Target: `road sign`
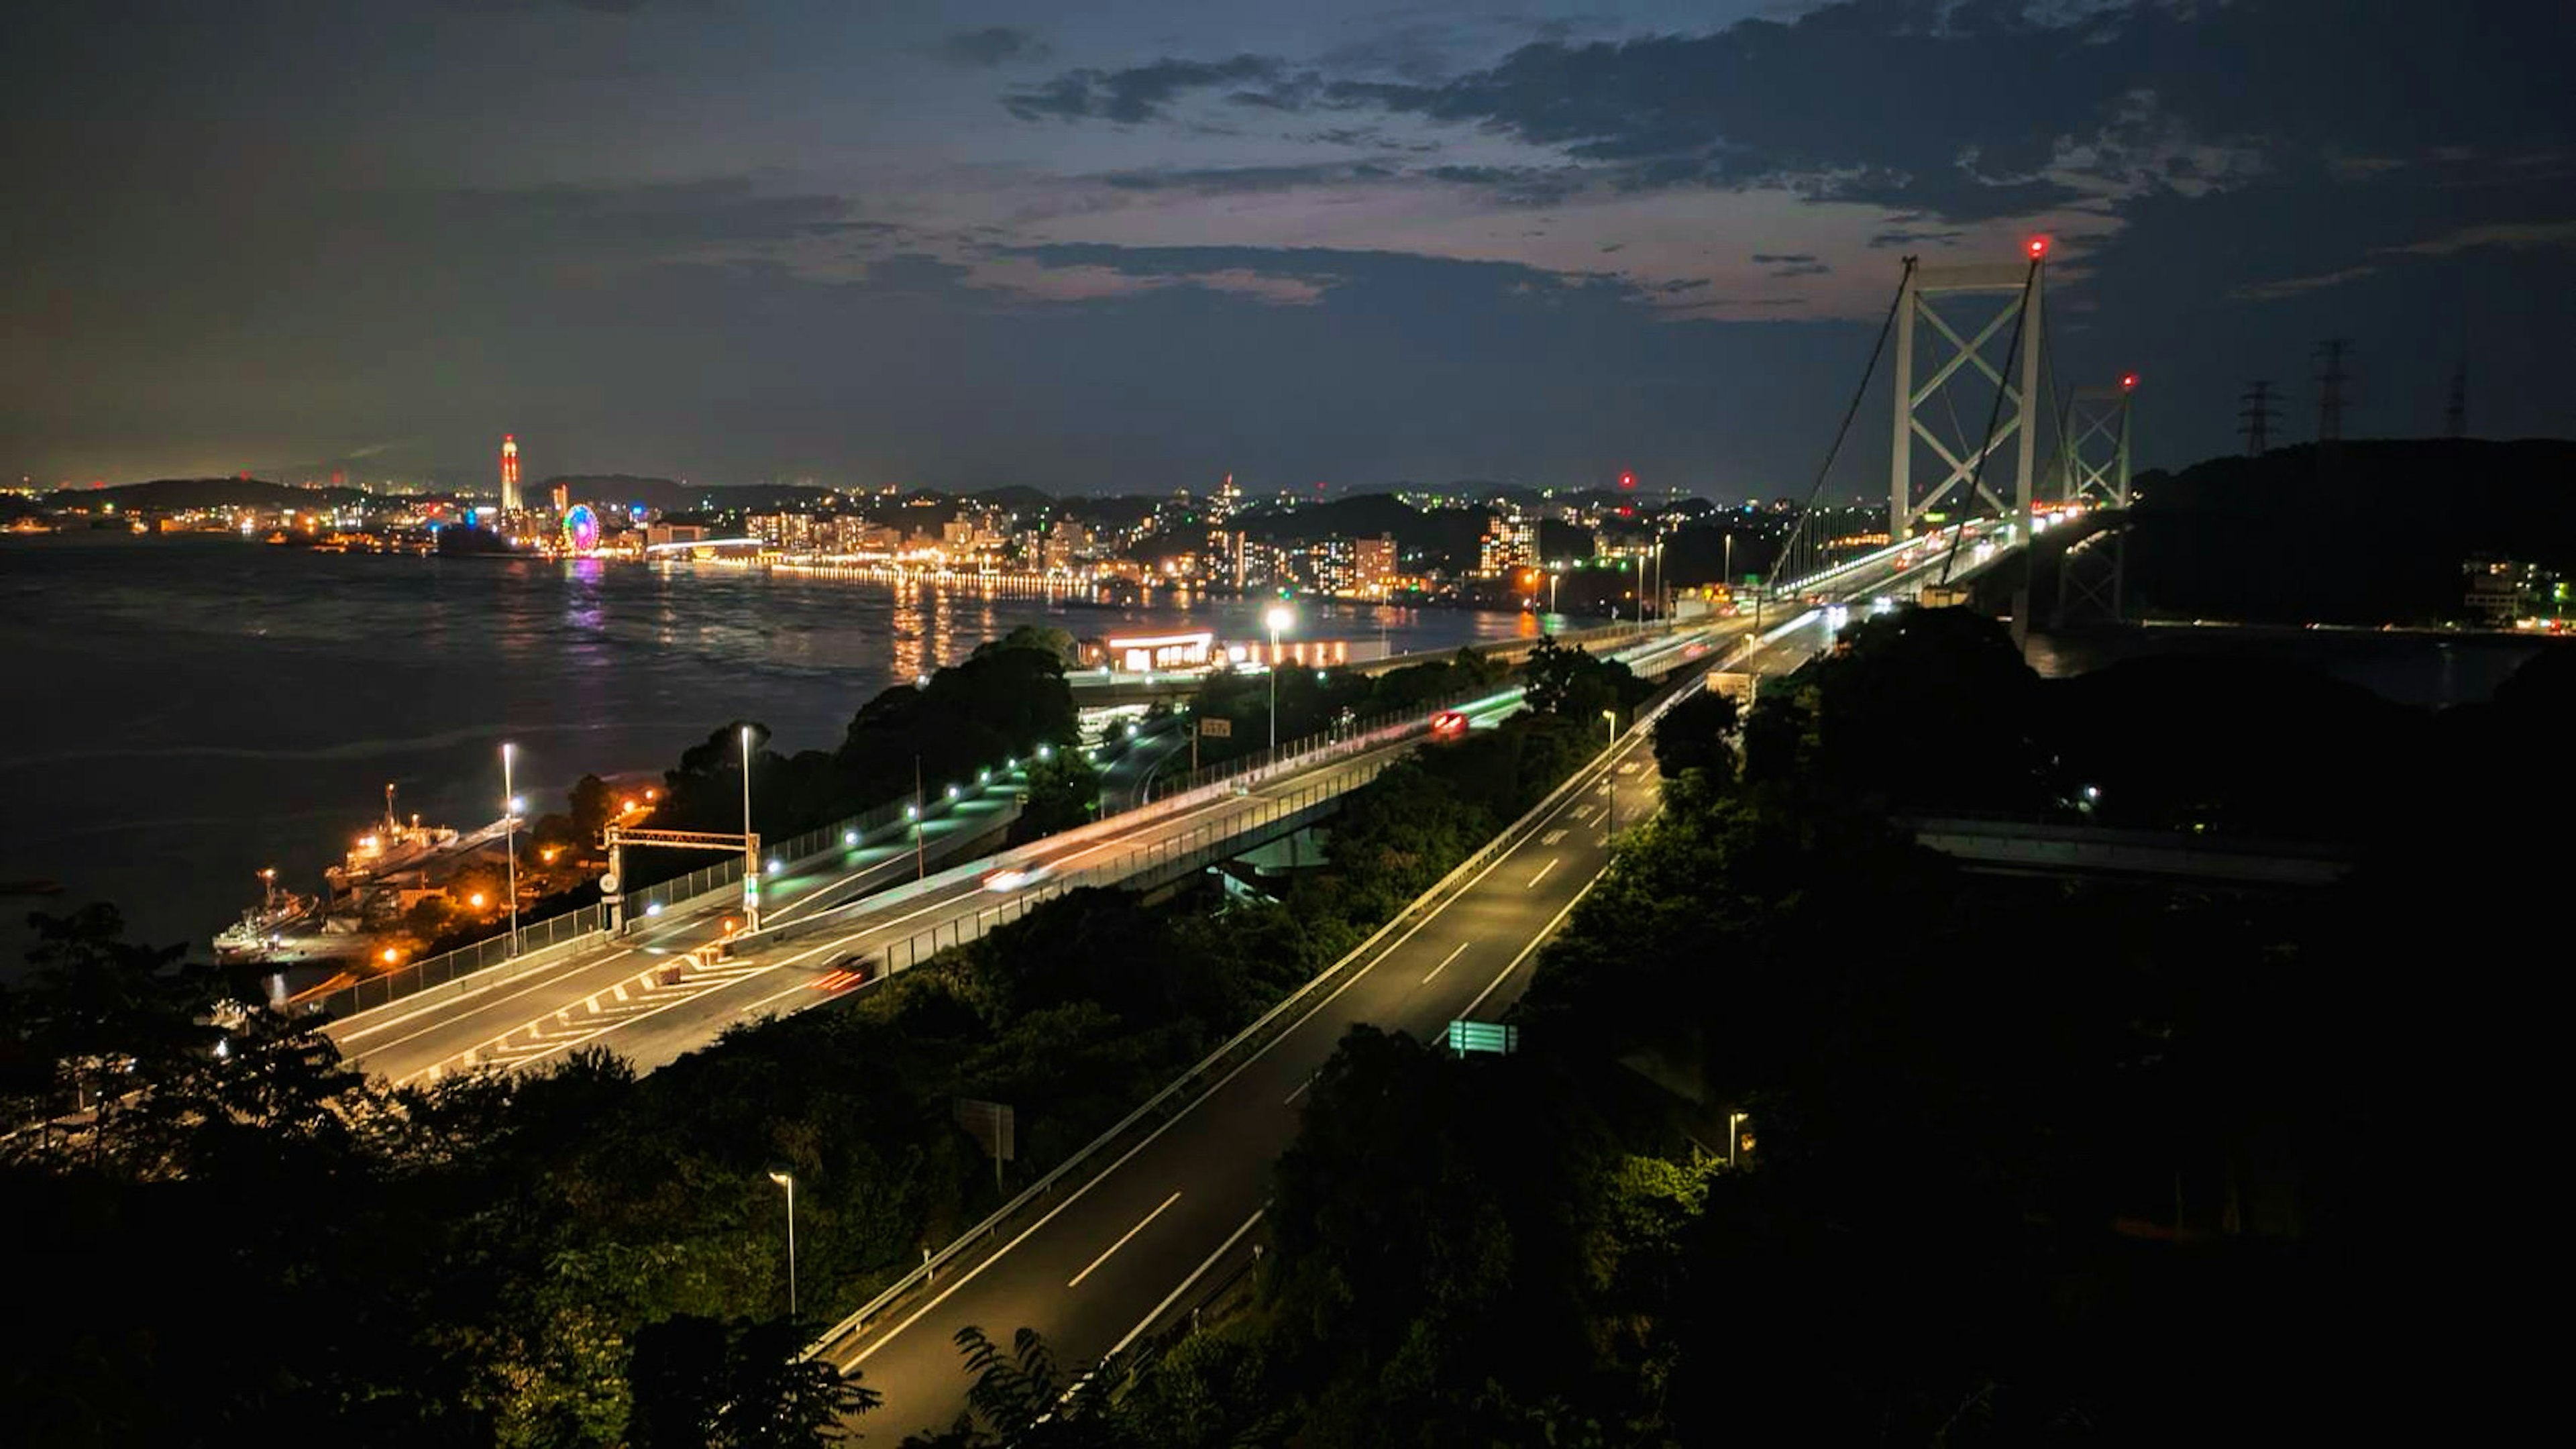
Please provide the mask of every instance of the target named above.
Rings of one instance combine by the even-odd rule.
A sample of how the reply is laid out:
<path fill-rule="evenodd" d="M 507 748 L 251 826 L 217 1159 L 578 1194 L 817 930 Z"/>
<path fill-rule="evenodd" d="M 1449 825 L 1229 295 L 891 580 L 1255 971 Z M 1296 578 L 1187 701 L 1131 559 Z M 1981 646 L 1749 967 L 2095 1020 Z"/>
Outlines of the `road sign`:
<path fill-rule="evenodd" d="M 1517 1049 L 1518 1027 L 1510 1025 L 1454 1019 L 1449 1025 L 1447 1038 L 1450 1049 L 1463 1055 L 1475 1052 L 1510 1054 Z"/>
<path fill-rule="evenodd" d="M 998 1162 L 1015 1160 L 1015 1113 L 1011 1105 L 960 1097 L 954 1100 L 953 1108 L 955 1119 Z"/>
<path fill-rule="evenodd" d="M 1015 1113 L 1010 1105 L 960 1097 L 952 1100 L 955 1119 L 993 1159 L 998 1190 L 1003 1178 L 1002 1168 L 1006 1161 L 1015 1160 Z"/>
<path fill-rule="evenodd" d="M 1228 717 L 1201 717 L 1199 733 L 1204 736 L 1214 738 L 1231 738 L 1231 721 Z"/>
<path fill-rule="evenodd" d="M 601 875 L 598 884 L 603 894 L 613 896 L 619 893 L 621 883 L 619 877 L 611 873 Z"/>

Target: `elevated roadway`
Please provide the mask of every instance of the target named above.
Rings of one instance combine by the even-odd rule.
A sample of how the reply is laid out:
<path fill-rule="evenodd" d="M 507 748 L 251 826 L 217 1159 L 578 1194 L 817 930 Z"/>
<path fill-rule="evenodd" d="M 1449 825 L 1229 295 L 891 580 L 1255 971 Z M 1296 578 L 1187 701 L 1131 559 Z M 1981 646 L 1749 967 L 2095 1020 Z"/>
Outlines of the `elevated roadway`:
<path fill-rule="evenodd" d="M 761 932 L 733 940 L 724 960 L 704 958 L 727 935 L 728 905 L 658 920 L 535 969 L 486 971 L 491 983 L 416 1001 L 408 998 L 331 1024 L 328 1030 L 347 1056 L 369 1073 L 405 1083 L 477 1068 L 540 1065 L 578 1047 L 605 1046 L 647 1071 L 707 1042 L 738 1021 L 794 1012 L 976 936 L 1065 888 L 1116 883 L 1144 870 L 1168 875 L 1176 858 L 1215 860 L 1264 838 L 1258 833 L 1366 781 L 1420 738 L 1424 720 L 1417 717 L 1242 777 L 1183 790 L 1148 806 L 945 870 L 924 871 L 906 842 L 832 851 L 797 862 L 763 882 L 769 906 Z M 1673 667 L 1714 646 L 1724 628 L 1655 639 L 1625 652 L 1646 673 Z M 1492 720 L 1520 706 L 1516 687 L 1467 707 L 1472 719 Z M 1004 890 L 988 889 L 986 877 L 1008 870 Z"/>

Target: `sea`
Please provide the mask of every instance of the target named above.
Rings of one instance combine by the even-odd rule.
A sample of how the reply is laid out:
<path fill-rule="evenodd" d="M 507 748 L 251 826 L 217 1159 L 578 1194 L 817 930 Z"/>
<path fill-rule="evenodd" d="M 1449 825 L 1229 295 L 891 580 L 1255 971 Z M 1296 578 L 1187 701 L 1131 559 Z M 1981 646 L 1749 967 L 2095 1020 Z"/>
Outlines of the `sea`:
<path fill-rule="evenodd" d="M 1212 628 L 1221 639 L 1259 639 L 1264 600 L 1157 595 L 1152 605 L 1109 605 L 1037 589 L 895 584 L 723 565 L 319 553 L 223 535 L 88 533 L 0 537 L 0 661 L 9 682 L 0 727 L 0 975 L 17 971 L 28 912 L 113 901 L 135 940 L 209 950 L 212 937 L 258 897 L 263 867 L 307 893 L 382 811 L 388 782 L 402 814 L 469 829 L 500 815 L 499 745 L 515 745 L 517 789 L 533 811 L 557 810 L 580 775 L 651 777 L 732 718 L 763 722 L 783 751 L 834 748 L 863 702 L 1022 624 L 1056 625 L 1080 637 Z M 1538 626 L 1528 615 L 1303 602 L 1296 635 L 1409 652 L 1517 636 Z"/>

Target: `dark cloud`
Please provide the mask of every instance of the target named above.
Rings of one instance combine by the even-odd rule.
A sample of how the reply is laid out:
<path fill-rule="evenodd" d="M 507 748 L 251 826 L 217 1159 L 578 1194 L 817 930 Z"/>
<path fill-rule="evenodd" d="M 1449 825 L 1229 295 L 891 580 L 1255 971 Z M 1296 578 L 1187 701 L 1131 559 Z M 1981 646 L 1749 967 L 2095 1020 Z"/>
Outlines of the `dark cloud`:
<path fill-rule="evenodd" d="M 1439 81 L 1347 75 L 1315 84 L 1277 60 L 1246 56 L 1195 71 L 1171 59 L 1123 73 L 1076 72 L 1009 101 L 1017 112 L 1139 120 L 1182 91 L 1258 77 L 1262 104 L 1323 110 L 1374 109 L 1473 126 L 1560 151 L 1630 191 L 1692 185 L 1784 188 L 1816 200 L 1869 203 L 1957 222 L 2030 214 L 2083 199 L 2086 181 L 2121 189 L 2209 180 L 2214 149 L 2245 148 L 2268 164 L 2335 151 L 2360 157 L 2519 152 L 2576 145 L 2576 87 L 2500 84 L 2539 57 L 2576 51 L 2576 11 L 2522 0 L 2467 0 L 2436 24 L 2392 6 L 2353 7 L 2343 0 L 2285 0 L 2259 5 L 2135 3 L 2034 7 L 2025 0 L 1841 0 L 1788 20 L 1747 19 L 1714 32 L 1579 44 L 1553 38 L 1520 47 L 1496 65 Z"/>
<path fill-rule="evenodd" d="M 1816 256 L 1812 253 L 1752 253 L 1749 260 L 1762 265 L 1787 265 L 1815 262 Z"/>
<path fill-rule="evenodd" d="M 994 68 L 1011 62 L 1040 60 L 1052 52 L 1050 48 L 1029 32 L 1016 28 L 996 26 L 952 34 L 941 43 L 940 54 L 951 64 L 972 68 Z"/>
<path fill-rule="evenodd" d="M 1263 192 L 1288 190 L 1308 186 L 1384 180 L 1398 174 L 1388 168 L 1369 162 L 1331 162 L 1325 163 L 1217 168 L 1181 168 L 1117 171 L 1102 174 L 1098 179 L 1118 189 L 1144 191 L 1179 190 L 1207 193 Z"/>
<path fill-rule="evenodd" d="M 1180 95 L 1221 85 L 1281 81 L 1286 71 L 1277 60 L 1247 54 L 1212 63 L 1167 58 L 1142 66 L 1113 71 L 1084 69 L 1067 72 L 1038 86 L 1017 89 L 1004 96 L 1005 107 L 1021 120 L 1062 119 L 1096 119 L 1132 125 L 1164 116 L 1166 104 Z"/>
<path fill-rule="evenodd" d="M 1927 243 L 1947 247 L 1966 235 L 1962 230 L 1915 230 L 1892 228 L 1875 233 L 1867 242 L 1870 248 L 1882 248 Z"/>

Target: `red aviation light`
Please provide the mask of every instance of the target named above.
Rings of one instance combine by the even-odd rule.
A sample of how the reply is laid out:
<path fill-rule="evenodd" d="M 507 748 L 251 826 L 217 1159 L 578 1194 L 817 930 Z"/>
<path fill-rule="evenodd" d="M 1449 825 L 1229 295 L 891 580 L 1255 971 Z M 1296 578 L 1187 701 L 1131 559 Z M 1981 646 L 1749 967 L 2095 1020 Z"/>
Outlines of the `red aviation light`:
<path fill-rule="evenodd" d="M 2120 385 L 2125 390 L 2135 389 L 2138 379 L 2137 374 L 2133 372 L 2122 375 Z"/>
<path fill-rule="evenodd" d="M 2049 247 L 2049 239 L 2044 236 L 2034 236 L 2025 245 L 2029 256 L 2034 262 L 2043 259 Z"/>

